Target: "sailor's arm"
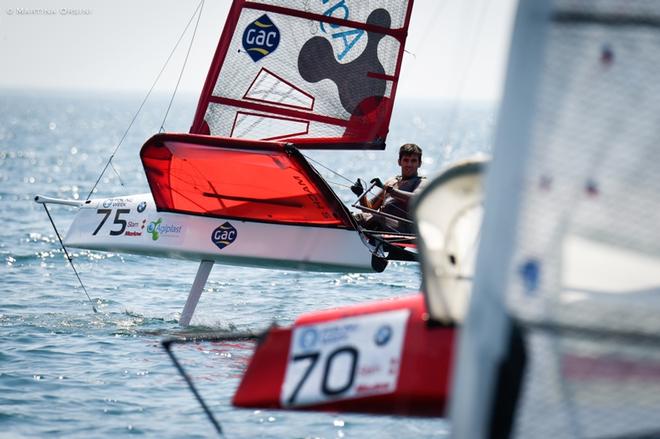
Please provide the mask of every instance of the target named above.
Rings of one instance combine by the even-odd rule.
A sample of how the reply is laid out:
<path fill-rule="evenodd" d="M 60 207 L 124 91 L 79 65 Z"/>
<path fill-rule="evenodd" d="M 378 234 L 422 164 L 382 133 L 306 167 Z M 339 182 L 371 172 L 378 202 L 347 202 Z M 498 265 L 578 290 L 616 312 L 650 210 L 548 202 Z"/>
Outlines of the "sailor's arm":
<path fill-rule="evenodd" d="M 386 193 L 393 197 L 402 201 L 408 201 L 416 194 L 425 186 L 426 186 L 427 180 L 423 178 L 413 192 L 406 191 L 399 189 L 392 185 L 386 185 L 384 188 Z"/>
<path fill-rule="evenodd" d="M 371 206 L 366 206 L 376 210 L 380 208 L 385 201 L 388 193 L 394 188 L 398 181 L 396 177 L 392 177 L 383 184 L 377 179 L 372 180 L 372 184 L 376 180 L 379 182 L 378 186 L 381 187 L 381 191 L 373 198 L 370 200 Z"/>
<path fill-rule="evenodd" d="M 385 186 L 385 192 L 389 194 L 395 198 L 404 201 L 408 201 L 414 194 L 414 192 L 410 192 L 399 189 L 392 186 Z"/>
<path fill-rule="evenodd" d="M 383 202 L 385 197 L 385 191 L 381 190 L 376 196 L 370 199 L 365 193 L 359 200 L 360 205 L 375 210 L 379 209 Z"/>

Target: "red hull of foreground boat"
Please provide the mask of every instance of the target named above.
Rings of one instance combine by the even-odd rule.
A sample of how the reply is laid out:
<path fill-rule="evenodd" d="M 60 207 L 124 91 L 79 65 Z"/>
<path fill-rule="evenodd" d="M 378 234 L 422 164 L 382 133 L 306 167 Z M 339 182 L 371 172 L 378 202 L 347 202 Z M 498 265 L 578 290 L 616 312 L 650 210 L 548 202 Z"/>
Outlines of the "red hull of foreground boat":
<path fill-rule="evenodd" d="M 456 328 L 452 326 L 430 327 L 422 293 L 413 296 L 305 314 L 299 317 L 291 328 L 272 328 L 259 344 L 233 400 L 233 404 L 240 407 L 250 407 L 340 411 L 427 416 L 443 416 L 447 400 Z M 334 339 L 344 337 L 344 346 L 339 348 L 331 346 L 324 353 L 321 340 L 330 334 Z M 378 328 L 373 337 L 359 337 L 347 335 L 347 331 L 367 333 L 373 328 Z M 397 332 L 400 332 L 399 347 L 394 346 Z M 369 356 L 371 350 L 371 363 L 365 364 L 363 359 Z M 309 349 L 301 354 L 299 344 Z M 312 342 L 308 342 L 309 334 L 313 334 Z M 333 379 L 332 374 L 341 376 Z M 390 347 L 384 347 L 391 340 Z"/>

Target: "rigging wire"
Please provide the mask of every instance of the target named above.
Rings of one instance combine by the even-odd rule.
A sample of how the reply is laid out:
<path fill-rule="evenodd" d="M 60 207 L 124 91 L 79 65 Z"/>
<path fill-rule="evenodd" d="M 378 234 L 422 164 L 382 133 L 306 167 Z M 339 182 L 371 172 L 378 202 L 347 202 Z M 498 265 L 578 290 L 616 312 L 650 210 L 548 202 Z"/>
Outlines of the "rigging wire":
<path fill-rule="evenodd" d="M 450 101 L 449 111 L 447 119 L 447 139 L 451 139 L 456 130 L 458 116 L 461 111 L 461 98 L 465 90 L 468 74 L 471 69 L 476 56 L 476 50 L 483 27 L 482 24 L 487 11 L 491 3 L 487 1 L 479 5 L 476 27 L 477 31 L 472 33 L 468 51 L 467 49 L 468 58 L 466 62 L 461 68 L 455 70 L 463 72 L 455 82 L 457 86 L 452 88 L 458 91 Z M 432 15 L 432 18 L 426 26 L 418 43 L 415 49 L 405 52 L 416 58 L 416 54 L 428 39 L 432 31 L 437 29 L 436 17 L 443 13 L 449 2 L 439 2 L 436 7 Z"/>
<path fill-rule="evenodd" d="M 203 409 L 209 420 L 212 424 L 220 437 L 224 437 L 223 431 L 221 425 L 215 418 L 212 412 L 209 408 L 194 384 L 191 378 L 185 370 L 171 350 L 171 345 L 177 341 L 175 340 L 171 339 L 162 341 L 161 343 L 179 373 L 185 380 L 189 388 Z"/>
<path fill-rule="evenodd" d="M 110 166 L 112 170 L 113 170 L 120 182 L 121 187 L 122 186 L 125 186 L 123 181 L 119 172 L 111 162 L 110 165 Z"/>
<path fill-rule="evenodd" d="M 306 159 L 320 166 L 339 177 L 347 181 L 352 184 L 355 183 L 347 177 L 332 169 L 320 162 L 314 159 L 307 155 L 303 154 L 302 154 Z"/>
<path fill-rule="evenodd" d="M 160 132 L 164 132 L 164 125 L 168 115 L 177 92 L 186 66 L 193 43 L 194 42 L 199 23 L 202 13 L 204 2 L 206 0 L 201 0 L 196 11 L 199 10 L 196 22 L 185 58 L 173 93 L 168 106 L 160 128 Z"/>
<path fill-rule="evenodd" d="M 320 166 L 343 179 L 347 181 L 352 185 L 354 182 L 338 172 L 332 169 L 320 162 L 314 159 L 307 155 L 303 154 L 304 157 L 310 161 Z M 351 188 L 351 186 L 342 183 L 334 182 L 330 181 L 326 179 L 328 183 L 345 188 Z M 373 191 L 374 187 L 373 185 L 366 190 L 366 191 L 360 198 L 361 198 L 367 194 L 378 195 Z M 395 205 L 390 206 L 399 211 L 403 216 L 407 216 L 407 211 Z M 357 207 L 356 205 L 352 207 Z M 377 214 L 380 212 L 376 212 Z"/>
<path fill-rule="evenodd" d="M 340 183 L 336 181 L 332 181 L 326 178 L 323 179 L 329 184 L 340 187 L 350 189 L 351 186 L 343 183 Z"/>
<path fill-rule="evenodd" d="M 470 71 L 476 58 L 477 47 L 480 41 L 480 36 L 482 32 L 483 28 L 482 24 L 491 3 L 487 0 L 479 7 L 476 25 L 477 31 L 473 33 L 473 37 L 469 44 L 469 48 L 467 52 L 468 58 L 463 70 L 463 74 L 459 77 L 457 90 L 458 90 L 451 104 L 448 119 L 447 131 L 448 135 L 447 138 L 450 143 L 451 134 L 457 132 L 458 119 L 462 109 L 462 98 Z"/>
<path fill-rule="evenodd" d="M 428 22 L 417 45 L 416 50 L 412 51 L 404 50 L 404 52 L 409 54 L 416 58 L 416 53 L 418 53 L 420 48 L 428 38 L 432 31 L 437 30 L 437 24 L 435 20 L 435 17 L 439 16 L 450 2 L 448 0 L 443 2 L 439 2 L 436 4 L 436 8 L 431 15 L 432 19 Z"/>
<path fill-rule="evenodd" d="M 114 149 L 108 160 L 95 183 L 85 199 L 89 200 L 94 192 L 100 181 L 110 165 L 118 150 L 122 144 L 145 104 L 155 87 L 183 38 L 198 11 L 201 7 L 204 1 L 205 0 L 201 0 L 185 27 L 179 38 L 173 48 L 151 86 L 122 136 L 119 142 Z"/>
<path fill-rule="evenodd" d="M 347 181 L 352 185 L 354 182 L 345 176 L 314 159 L 307 155 L 303 154 L 304 157 L 310 161 L 320 166 L 343 179 Z M 351 188 L 351 186 L 342 183 L 334 182 L 330 181 L 326 179 L 327 182 L 340 187 L 347 188 Z M 373 185 L 361 196 L 365 196 L 366 194 L 377 195 L 373 190 Z M 391 207 L 401 212 L 404 216 L 407 214 L 406 210 L 394 205 Z"/>
<path fill-rule="evenodd" d="M 47 207 L 46 203 L 42 203 L 55 233 L 64 252 L 66 257 L 74 272 L 93 310 L 95 314 L 98 312 L 84 285 L 74 264 L 72 258 L 68 252 L 62 240 L 58 230 Z"/>

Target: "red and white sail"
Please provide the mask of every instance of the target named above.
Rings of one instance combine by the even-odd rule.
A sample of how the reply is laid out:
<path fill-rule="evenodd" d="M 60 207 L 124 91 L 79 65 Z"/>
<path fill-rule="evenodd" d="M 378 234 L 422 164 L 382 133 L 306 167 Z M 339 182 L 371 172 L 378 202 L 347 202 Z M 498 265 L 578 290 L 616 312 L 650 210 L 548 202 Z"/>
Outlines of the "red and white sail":
<path fill-rule="evenodd" d="M 257 140 L 287 140 L 301 147 L 320 147 L 318 143 L 298 145 L 297 140 L 310 138 L 327 140 L 323 148 L 383 148 L 392 110 L 413 1 L 329 0 L 311 0 L 303 3 L 280 0 L 237 1 L 233 3 L 197 107 L 191 133 Z"/>

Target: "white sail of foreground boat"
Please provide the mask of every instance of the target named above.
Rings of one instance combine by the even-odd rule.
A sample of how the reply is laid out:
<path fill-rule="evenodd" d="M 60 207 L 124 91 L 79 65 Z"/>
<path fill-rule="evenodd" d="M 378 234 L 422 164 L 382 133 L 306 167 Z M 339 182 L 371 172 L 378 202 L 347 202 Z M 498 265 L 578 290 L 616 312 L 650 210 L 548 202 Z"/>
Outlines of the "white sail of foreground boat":
<path fill-rule="evenodd" d="M 525 438 L 536 437 L 642 438 L 660 437 L 660 379 L 660 242 L 658 231 L 660 198 L 658 113 L 660 108 L 660 61 L 656 53 L 660 43 L 660 2 L 620 1 L 520 0 L 491 166 L 486 180 L 484 218 L 475 274 L 472 302 L 460 338 L 450 413 L 453 438 Z"/>

